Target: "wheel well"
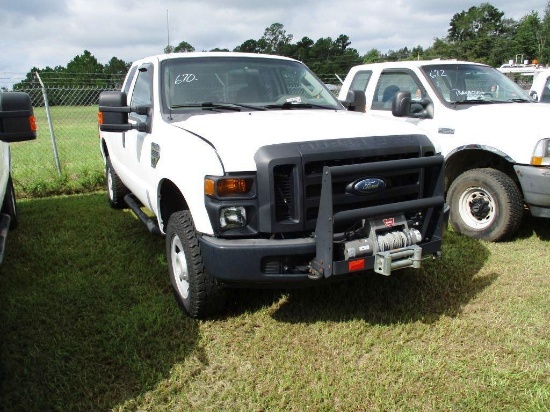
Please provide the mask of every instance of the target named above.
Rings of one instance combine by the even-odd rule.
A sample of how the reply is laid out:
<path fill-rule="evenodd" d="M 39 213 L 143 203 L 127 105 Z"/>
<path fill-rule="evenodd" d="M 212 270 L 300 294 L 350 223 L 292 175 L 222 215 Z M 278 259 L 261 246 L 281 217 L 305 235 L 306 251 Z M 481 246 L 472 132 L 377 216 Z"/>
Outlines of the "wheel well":
<path fill-rule="evenodd" d="M 453 154 L 445 161 L 445 190 L 447 191 L 452 183 L 459 175 L 468 170 L 479 168 L 490 168 L 502 171 L 510 177 L 519 185 L 518 179 L 514 172 L 513 165 L 503 157 L 495 153 L 486 150 L 478 149 L 464 149 Z"/>
<path fill-rule="evenodd" d="M 104 139 L 102 139 L 101 142 L 101 147 L 103 154 L 105 158 L 109 157 L 109 154 L 108 149 L 106 143 Z"/>
<path fill-rule="evenodd" d="M 169 218 L 174 212 L 189 209 L 185 199 L 176 185 L 171 180 L 163 180 L 160 186 L 159 193 L 160 199 L 159 212 L 162 224 L 164 229 L 166 227 Z"/>

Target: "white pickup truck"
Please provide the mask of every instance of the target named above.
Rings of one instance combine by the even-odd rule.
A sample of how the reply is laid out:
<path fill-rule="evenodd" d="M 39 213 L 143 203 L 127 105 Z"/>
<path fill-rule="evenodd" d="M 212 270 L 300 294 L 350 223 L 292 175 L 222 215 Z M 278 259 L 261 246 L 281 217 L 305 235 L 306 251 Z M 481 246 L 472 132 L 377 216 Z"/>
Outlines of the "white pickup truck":
<path fill-rule="evenodd" d="M 9 143 L 35 139 L 36 137 L 36 121 L 33 114 L 33 110 L 30 98 L 28 94 L 20 92 L 0 92 L 0 203 L 1 207 L 0 212 L 0 264 L 3 260 L 8 230 L 13 229 L 17 226 L 17 208 L 15 192 L 13 182 L 11 176 L 11 155 Z"/>
<path fill-rule="evenodd" d="M 550 131 L 546 125 L 550 115 L 550 106 L 534 104 L 525 91 L 497 70 L 485 65 L 466 62 L 436 60 L 432 61 L 410 61 L 360 65 L 350 69 L 338 98 L 346 104 L 353 104 L 360 93 L 365 95 L 365 111 L 371 115 L 388 118 L 398 118 L 407 123 L 418 125 L 439 145 L 445 158 L 447 203 L 451 208 L 450 221 L 455 231 L 487 241 L 497 241 L 511 237 L 519 228 L 526 205 L 533 216 L 550 218 Z"/>
<path fill-rule="evenodd" d="M 283 57 L 233 53 L 186 53 L 154 56 L 133 62 L 120 92 L 103 92 L 99 99 L 100 147 L 105 162 L 108 196 L 112 207 L 130 207 L 153 233 L 165 234 L 169 275 L 177 301 L 191 317 L 206 317 L 223 308 L 225 287 L 307 284 L 373 270 L 385 275 L 403 267 L 420 267 L 421 258 L 438 255 L 449 209 L 444 204 L 443 159 L 427 136 L 416 127 L 392 120 L 372 119 L 366 122 L 363 114 L 348 112 L 310 70 L 300 62 Z"/>

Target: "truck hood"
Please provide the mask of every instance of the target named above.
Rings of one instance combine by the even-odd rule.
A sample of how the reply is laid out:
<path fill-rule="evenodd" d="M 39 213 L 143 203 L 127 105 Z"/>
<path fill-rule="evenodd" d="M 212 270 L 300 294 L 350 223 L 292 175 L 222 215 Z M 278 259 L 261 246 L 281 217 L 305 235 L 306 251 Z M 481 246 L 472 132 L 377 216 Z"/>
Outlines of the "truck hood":
<path fill-rule="evenodd" d="M 550 116 L 550 105 L 531 103 L 501 103 L 499 104 L 486 104 L 474 105 L 456 110 L 449 109 L 443 110 L 445 114 L 441 113 L 435 114 L 438 129 L 433 132 L 438 134 L 437 140 L 441 143 L 443 153 L 447 154 L 453 148 L 461 145 L 478 144 L 497 149 L 519 163 L 529 163 L 534 148 L 539 139 L 550 137 L 550 131 L 547 126 L 547 120 Z M 454 134 L 453 139 L 449 138 L 446 134 Z"/>
<path fill-rule="evenodd" d="M 340 110 L 316 110 L 294 109 L 293 110 L 241 112 L 237 113 L 225 113 L 194 116 L 173 125 L 199 136 L 212 144 L 220 156 L 226 171 L 255 170 L 254 155 L 259 148 L 266 145 L 285 143 L 373 136 L 425 134 L 418 127 L 391 119 L 383 119 L 370 116 L 366 119 L 364 113 L 357 113 Z"/>

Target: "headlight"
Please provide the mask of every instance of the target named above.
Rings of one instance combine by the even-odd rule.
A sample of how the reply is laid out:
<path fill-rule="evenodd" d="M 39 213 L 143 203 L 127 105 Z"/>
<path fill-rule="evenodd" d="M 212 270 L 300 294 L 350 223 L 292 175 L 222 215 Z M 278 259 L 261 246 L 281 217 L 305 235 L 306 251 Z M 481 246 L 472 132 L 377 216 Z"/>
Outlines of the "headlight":
<path fill-rule="evenodd" d="M 550 139 L 541 139 L 537 144 L 534 150 L 531 161 L 531 165 L 550 165 Z"/>
<path fill-rule="evenodd" d="M 236 207 L 225 207 L 220 209 L 220 214 L 219 219 L 220 223 L 220 227 L 222 230 L 226 230 L 234 228 L 238 228 L 246 226 L 247 223 L 246 218 L 246 209 L 240 205 Z"/>

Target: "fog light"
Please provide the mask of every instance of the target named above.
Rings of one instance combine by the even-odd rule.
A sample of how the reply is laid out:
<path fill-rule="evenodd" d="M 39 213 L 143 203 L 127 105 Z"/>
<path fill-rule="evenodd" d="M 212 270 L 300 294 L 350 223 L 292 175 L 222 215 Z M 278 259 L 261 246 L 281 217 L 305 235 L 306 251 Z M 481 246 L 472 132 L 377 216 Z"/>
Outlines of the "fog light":
<path fill-rule="evenodd" d="M 237 207 L 229 207 L 220 209 L 220 226 L 222 230 L 227 230 L 233 228 L 237 228 L 246 226 L 246 209 L 242 206 Z"/>

